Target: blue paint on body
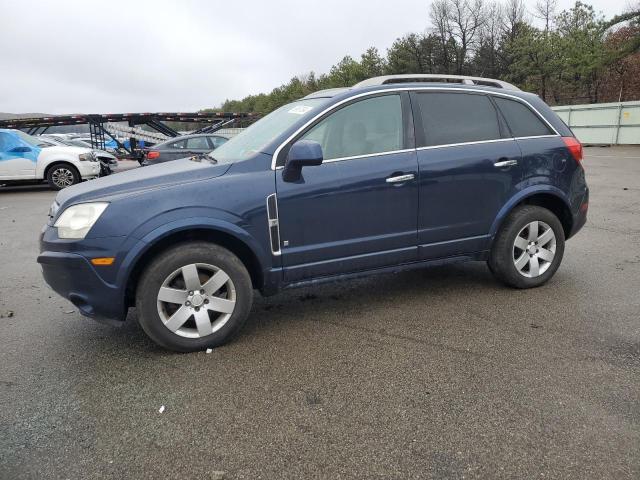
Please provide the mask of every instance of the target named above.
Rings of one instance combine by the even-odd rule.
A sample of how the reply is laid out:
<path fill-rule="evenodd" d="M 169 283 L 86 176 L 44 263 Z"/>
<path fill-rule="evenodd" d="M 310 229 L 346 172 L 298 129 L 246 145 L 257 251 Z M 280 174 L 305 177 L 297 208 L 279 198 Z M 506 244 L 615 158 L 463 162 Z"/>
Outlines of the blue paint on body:
<path fill-rule="evenodd" d="M 0 129 L 0 161 L 16 159 L 26 159 L 36 163 L 39 155 L 42 149 L 26 135 L 16 130 L 6 129 Z M 13 150 L 21 147 L 28 148 L 28 151 L 15 152 Z"/>

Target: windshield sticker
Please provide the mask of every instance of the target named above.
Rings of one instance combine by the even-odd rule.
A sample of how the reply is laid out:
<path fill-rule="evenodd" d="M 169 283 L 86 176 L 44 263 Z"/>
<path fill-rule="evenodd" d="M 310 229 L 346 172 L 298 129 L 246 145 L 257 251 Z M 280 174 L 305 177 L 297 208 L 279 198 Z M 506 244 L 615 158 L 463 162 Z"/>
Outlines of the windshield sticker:
<path fill-rule="evenodd" d="M 296 106 L 288 111 L 288 113 L 296 114 L 298 115 L 302 115 L 308 112 L 312 109 L 312 107 L 303 105 L 298 105 L 300 106 Z"/>

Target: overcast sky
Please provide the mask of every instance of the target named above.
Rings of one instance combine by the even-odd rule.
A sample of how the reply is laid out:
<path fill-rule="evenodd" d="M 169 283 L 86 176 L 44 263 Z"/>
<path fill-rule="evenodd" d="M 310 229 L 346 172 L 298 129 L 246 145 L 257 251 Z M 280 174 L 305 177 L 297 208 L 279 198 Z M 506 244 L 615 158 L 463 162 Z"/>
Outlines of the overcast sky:
<path fill-rule="evenodd" d="M 158 111 L 189 111 L 218 106 L 227 98 L 240 98 L 249 94 L 267 92 L 296 75 L 312 71 L 325 72 L 346 54 L 358 57 L 368 46 L 375 46 L 383 53 L 396 38 L 410 32 L 424 32 L 428 27 L 429 0 L 297 0 L 221 0 L 109 0 L 102 2 L 82 0 L 0 0 L 0 112 L 91 113 Z M 594 7 L 609 17 L 624 10 L 630 0 L 593 0 Z M 572 0 L 559 0 L 561 10 L 573 4 Z M 531 8 L 536 0 L 524 0 Z"/>

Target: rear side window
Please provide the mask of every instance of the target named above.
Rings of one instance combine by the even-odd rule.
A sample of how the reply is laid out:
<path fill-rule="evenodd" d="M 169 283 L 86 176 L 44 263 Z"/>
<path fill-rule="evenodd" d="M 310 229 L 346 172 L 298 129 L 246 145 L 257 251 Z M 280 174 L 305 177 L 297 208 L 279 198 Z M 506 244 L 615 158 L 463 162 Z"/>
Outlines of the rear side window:
<path fill-rule="evenodd" d="M 553 134 L 550 130 L 537 115 L 532 112 L 530 108 L 520 102 L 508 99 L 497 97 L 493 97 L 505 119 L 514 137 L 522 137 L 548 135 Z"/>
<path fill-rule="evenodd" d="M 226 142 L 228 139 L 224 137 L 216 136 L 213 136 L 209 137 L 209 140 L 213 146 L 213 148 L 217 148 Z"/>
<path fill-rule="evenodd" d="M 168 145 L 169 148 L 178 149 L 182 149 L 186 148 L 186 140 L 182 140 L 175 142 Z"/>
<path fill-rule="evenodd" d="M 434 146 L 470 142 L 500 139 L 501 135 L 497 113 L 489 98 L 484 95 L 453 93 L 418 93 L 413 97 L 417 99 L 422 122 L 423 134 L 423 146 Z"/>
<path fill-rule="evenodd" d="M 401 100 L 399 95 L 386 95 L 359 101 L 349 105 L 331 114 L 316 125 L 301 138 L 316 141 L 322 145 L 324 160 L 388 152 L 403 149 L 403 129 Z"/>
<path fill-rule="evenodd" d="M 206 137 L 202 136 L 200 137 L 194 137 L 187 139 L 187 145 L 186 143 L 187 148 L 192 149 L 201 149 L 205 150 L 210 148 L 210 147 L 207 141 Z"/>

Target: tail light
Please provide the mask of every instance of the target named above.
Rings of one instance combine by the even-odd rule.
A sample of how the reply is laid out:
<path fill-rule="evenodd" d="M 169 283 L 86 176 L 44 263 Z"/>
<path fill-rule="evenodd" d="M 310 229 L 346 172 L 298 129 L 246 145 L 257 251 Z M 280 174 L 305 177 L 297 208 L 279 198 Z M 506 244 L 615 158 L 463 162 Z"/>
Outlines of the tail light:
<path fill-rule="evenodd" d="M 566 146 L 577 163 L 581 163 L 583 156 L 583 148 L 581 143 L 574 137 L 563 137 L 563 140 Z"/>
<path fill-rule="evenodd" d="M 158 158 L 159 156 L 160 158 L 160 152 L 156 151 L 149 151 L 146 156 L 148 160 L 153 160 Z"/>

